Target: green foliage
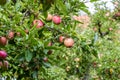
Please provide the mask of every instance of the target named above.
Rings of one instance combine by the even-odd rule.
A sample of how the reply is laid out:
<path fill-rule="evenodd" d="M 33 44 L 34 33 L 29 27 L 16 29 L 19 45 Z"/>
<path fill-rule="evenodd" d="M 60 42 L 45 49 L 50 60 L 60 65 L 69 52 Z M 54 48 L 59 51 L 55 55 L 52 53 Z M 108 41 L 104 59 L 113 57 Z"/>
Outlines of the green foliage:
<path fill-rule="evenodd" d="M 119 35 L 118 37 L 119 33 L 117 32 L 119 29 L 119 22 L 113 18 L 114 14 L 114 12 L 110 12 L 106 7 L 105 5 L 104 7 L 105 3 L 104 5 L 103 3 L 103 8 L 98 8 L 99 6 L 96 8 L 97 11 L 94 15 L 90 16 L 92 17 L 92 22 L 90 26 L 95 30 L 95 34 L 97 35 L 96 42 L 94 43 L 98 52 L 99 52 L 98 54 L 98 58 L 94 59 L 93 67 L 91 69 L 91 73 L 90 73 L 92 77 L 92 78 L 99 79 L 104 79 L 109 80 L 120 79 L 119 74 L 119 61 L 118 57 L 120 57 L 119 54 L 120 54 L 119 51 Z M 96 27 L 96 31 L 95 29 Z"/>
<path fill-rule="evenodd" d="M 88 12 L 84 3 L 77 0 L 73 1 L 69 0 L 65 1 L 57 0 L 51 0 L 53 1 L 47 0 L 8 0 L 7 3 L 0 7 L 0 36 L 4 36 L 7 37 L 8 43 L 7 45 L 3 46 L 1 44 L 1 50 L 5 50 L 8 54 L 8 56 L 6 60 L 9 62 L 9 66 L 7 70 L 5 71 L 1 69 L 2 76 L 7 76 L 8 79 L 13 77 L 19 79 L 24 80 L 41 79 L 62 80 L 67 79 L 67 76 L 71 76 L 73 72 L 77 75 L 77 70 L 81 69 L 83 68 L 79 68 L 75 67 L 81 65 L 84 60 L 84 59 L 81 58 L 84 56 L 83 52 L 86 55 L 92 53 L 91 51 L 91 47 L 93 47 L 88 45 L 90 44 L 86 44 L 86 39 L 82 41 L 82 35 L 78 35 L 76 31 L 76 25 L 78 24 L 72 17 L 73 15 L 78 13 L 79 10 L 84 10 Z M 63 43 L 59 43 L 59 39 L 58 41 L 60 35 L 64 35 L 64 36 L 73 38 L 75 42 L 74 47 L 70 48 L 66 48 L 64 44 Z M 53 15 L 58 15 L 62 18 L 62 23 L 59 25 L 54 24 L 51 20 L 51 22 L 46 21 L 47 13 L 51 13 Z M 40 28 L 36 28 L 36 25 L 33 25 L 33 21 L 35 20 L 37 19 L 41 20 L 44 24 L 44 26 Z M 12 31 L 15 33 L 13 39 L 9 39 L 8 36 L 10 31 Z M 80 58 L 82 59 L 79 64 L 79 61 L 75 63 L 74 62 L 74 58 Z M 69 66 L 71 67 L 70 71 L 66 73 L 66 67 L 70 67 Z M 84 75 L 85 71 L 82 71 L 78 77 L 80 77 Z M 52 46 L 48 46 L 49 42 L 52 42 L 53 44 Z M 51 55 L 48 55 L 49 51 L 53 51 Z M 85 61 L 89 61 L 85 57 Z M 83 46 L 81 46 L 83 42 L 84 43 Z M 83 50 L 85 49 L 86 51 Z M 74 55 L 69 55 L 72 54 Z"/>
<path fill-rule="evenodd" d="M 0 45 L 0 50 L 5 50 L 8 54 L 7 58 L 6 59 L 9 63 L 9 68 L 5 69 L 0 68 L 0 75 L 5 76 L 9 79 L 15 78 L 19 80 L 55 80 L 80 80 L 78 79 L 85 80 L 92 80 L 97 78 L 100 79 L 119 79 L 119 44 L 119 40 L 118 35 L 115 30 L 117 30 L 119 25 L 117 21 L 112 18 L 112 13 L 105 9 L 101 9 L 97 8 L 98 13 L 97 11 L 94 15 L 91 15 L 91 22 L 88 28 L 83 30 L 83 26 L 79 27 L 77 26 L 82 23 L 73 19 L 73 16 L 78 14 L 79 11 L 82 10 L 89 14 L 89 12 L 84 2 L 77 0 L 8 0 L 5 4 L 0 6 L 0 36 L 2 36 L 6 37 L 8 41 L 6 46 Z M 64 45 L 64 42 L 62 43 L 59 42 L 59 36 L 63 35 L 67 38 L 71 38 L 75 41 L 73 46 L 69 48 Z M 56 15 L 60 16 L 60 17 L 62 21 L 59 25 L 56 24 L 52 21 L 47 21 L 46 19 L 48 14 L 51 14 L 52 16 Z M 36 28 L 37 24 L 34 24 L 34 20 L 41 20 L 44 24 L 41 28 Z M 8 36 L 10 31 L 14 31 L 14 38 L 9 38 Z M 108 11 L 110 14 L 109 16 L 105 16 L 105 15 Z M 90 2 L 94 2 L 98 0 L 90 0 Z M 96 27 L 96 31 L 93 30 L 93 27 Z M 108 29 L 110 28 L 114 29 L 112 30 Z M 102 57 L 99 55 L 103 55 Z"/>
<path fill-rule="evenodd" d="M 43 79 L 47 79 L 54 80 L 52 79 L 57 80 L 64 80 L 66 78 L 66 74 L 67 74 L 65 70 L 61 68 L 56 66 L 53 66 L 49 68 L 46 70 L 45 69 L 46 72 L 42 74 L 45 74 L 46 78 L 45 76 Z M 42 78 L 42 77 L 41 75 L 40 78 L 41 80 Z"/>

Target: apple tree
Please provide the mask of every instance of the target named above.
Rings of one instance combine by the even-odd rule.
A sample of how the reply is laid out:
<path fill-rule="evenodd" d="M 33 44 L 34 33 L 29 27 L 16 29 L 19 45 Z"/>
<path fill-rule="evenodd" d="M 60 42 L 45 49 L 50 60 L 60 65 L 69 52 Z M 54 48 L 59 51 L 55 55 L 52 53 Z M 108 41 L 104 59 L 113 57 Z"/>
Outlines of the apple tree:
<path fill-rule="evenodd" d="M 89 29 L 90 31 L 89 33 L 83 34 L 86 32 L 80 32 L 80 30 L 78 26 L 78 24 L 83 24 L 73 18 L 73 15 L 80 15 L 77 13 L 81 10 L 89 14 L 89 12 L 86 6 L 84 1 L 76 0 L 4 0 L 0 1 L 0 71 L 0 75 L 5 76 L 9 79 L 15 78 L 19 80 L 55 80 L 63 80 L 67 79 L 67 80 L 75 78 L 85 79 L 89 76 L 89 72 L 92 65 L 92 60 L 93 56 L 97 58 L 97 52 L 96 47 L 94 44 L 95 41 L 94 36 L 94 32 Z M 97 0 L 89 0 L 93 2 Z"/>

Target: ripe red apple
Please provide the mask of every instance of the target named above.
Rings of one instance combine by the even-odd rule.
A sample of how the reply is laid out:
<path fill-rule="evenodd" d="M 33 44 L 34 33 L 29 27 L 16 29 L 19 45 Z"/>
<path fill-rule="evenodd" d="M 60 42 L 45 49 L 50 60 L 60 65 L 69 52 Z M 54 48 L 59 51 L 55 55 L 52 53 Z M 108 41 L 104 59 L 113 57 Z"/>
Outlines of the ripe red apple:
<path fill-rule="evenodd" d="M 71 38 L 66 38 L 64 41 L 64 45 L 67 47 L 72 47 L 74 44 L 74 40 Z"/>
<path fill-rule="evenodd" d="M 1 50 L 0 51 L 0 57 L 1 59 L 5 59 L 7 57 L 7 53 L 5 51 Z"/>
<path fill-rule="evenodd" d="M 39 28 L 44 26 L 44 23 L 40 20 L 34 20 L 33 23 L 33 25 L 36 25 L 36 28 Z"/>
<path fill-rule="evenodd" d="M 51 21 L 53 16 L 50 14 L 48 14 L 46 20 L 47 21 Z"/>
<path fill-rule="evenodd" d="M 52 20 L 56 25 L 57 23 L 57 25 L 61 23 L 61 17 L 59 16 L 53 16 Z"/>
<path fill-rule="evenodd" d="M 0 45 L 5 46 L 7 43 L 7 38 L 5 37 L 0 37 Z"/>
<path fill-rule="evenodd" d="M 47 56 L 46 58 L 45 56 L 43 59 L 44 62 L 47 62 L 48 60 Z"/>
<path fill-rule="evenodd" d="M 13 39 L 14 38 L 14 34 L 16 34 L 12 31 L 11 30 L 8 34 L 8 39 Z"/>
<path fill-rule="evenodd" d="M 59 42 L 62 43 L 63 43 L 63 42 L 65 38 L 64 36 L 60 36 L 59 38 Z"/>

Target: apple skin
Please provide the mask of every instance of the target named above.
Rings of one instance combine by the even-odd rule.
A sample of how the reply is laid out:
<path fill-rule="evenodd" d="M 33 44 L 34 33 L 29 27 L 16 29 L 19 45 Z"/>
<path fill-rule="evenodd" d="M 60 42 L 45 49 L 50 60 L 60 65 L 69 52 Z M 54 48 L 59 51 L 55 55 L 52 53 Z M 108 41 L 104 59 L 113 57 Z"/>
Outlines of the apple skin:
<path fill-rule="evenodd" d="M 15 34 L 13 31 L 10 31 L 8 34 L 8 39 L 13 39 Z"/>
<path fill-rule="evenodd" d="M 51 21 L 53 17 L 51 14 L 48 14 L 47 19 L 46 17 L 46 21 Z"/>
<path fill-rule="evenodd" d="M 5 46 L 7 43 L 7 38 L 5 37 L 0 37 L 0 45 Z"/>
<path fill-rule="evenodd" d="M 33 23 L 33 25 L 36 25 L 36 28 L 40 28 L 44 26 L 44 23 L 40 20 L 34 20 Z"/>
<path fill-rule="evenodd" d="M 64 36 L 60 36 L 59 38 L 59 42 L 62 43 L 64 42 L 65 37 Z"/>
<path fill-rule="evenodd" d="M 53 16 L 52 20 L 54 24 L 55 24 L 59 25 L 62 21 L 60 16 Z"/>
<path fill-rule="evenodd" d="M 7 53 L 5 51 L 1 50 L 0 51 L 0 58 L 2 59 L 6 59 L 7 55 Z"/>
<path fill-rule="evenodd" d="M 69 48 L 73 46 L 74 44 L 74 40 L 71 38 L 66 38 L 64 41 L 64 45 Z"/>

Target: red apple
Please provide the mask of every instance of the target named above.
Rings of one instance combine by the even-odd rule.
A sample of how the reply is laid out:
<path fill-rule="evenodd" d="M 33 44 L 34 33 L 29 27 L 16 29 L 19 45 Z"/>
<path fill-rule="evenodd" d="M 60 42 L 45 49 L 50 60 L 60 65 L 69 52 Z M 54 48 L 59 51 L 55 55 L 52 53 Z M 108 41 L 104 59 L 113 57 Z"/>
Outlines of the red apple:
<path fill-rule="evenodd" d="M 64 45 L 67 47 L 72 47 L 74 44 L 74 40 L 71 38 L 66 38 L 64 41 Z"/>
<path fill-rule="evenodd" d="M 46 21 L 51 21 L 53 16 L 50 14 L 49 13 L 46 19 Z"/>
<path fill-rule="evenodd" d="M 61 23 L 61 19 L 60 16 L 53 16 L 52 20 L 56 25 L 57 23 L 57 25 Z"/>
<path fill-rule="evenodd" d="M 33 23 L 33 25 L 36 25 L 36 28 L 39 28 L 44 26 L 44 23 L 40 20 L 34 20 Z"/>
<path fill-rule="evenodd" d="M 60 36 L 59 38 L 59 42 L 62 43 L 63 43 L 63 42 L 65 38 L 64 36 Z"/>
<path fill-rule="evenodd" d="M 0 57 L 1 59 L 5 59 L 7 57 L 7 53 L 5 51 L 1 50 L 0 51 Z"/>
<path fill-rule="evenodd" d="M 5 37 L 0 37 L 0 45 L 1 45 L 5 46 L 7 43 L 7 38 Z"/>
<path fill-rule="evenodd" d="M 13 39 L 14 38 L 14 34 L 16 34 L 12 31 L 11 30 L 8 34 L 8 39 Z"/>

